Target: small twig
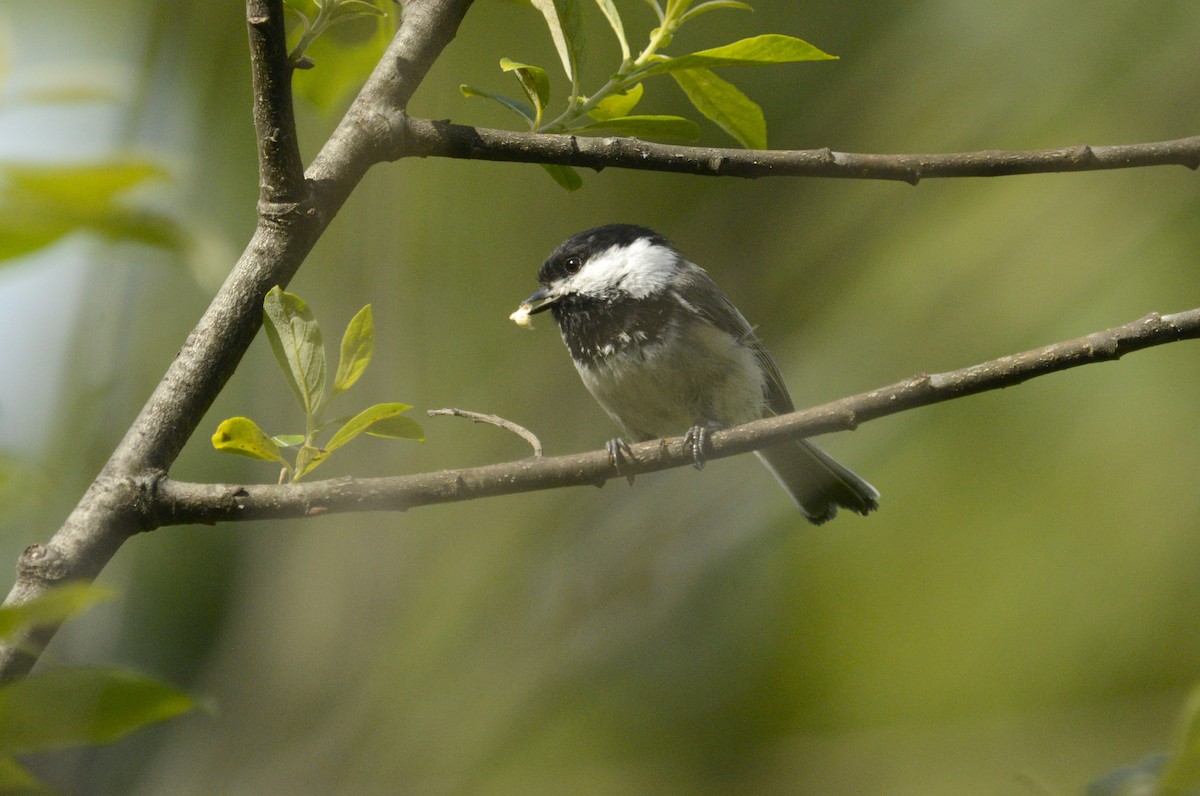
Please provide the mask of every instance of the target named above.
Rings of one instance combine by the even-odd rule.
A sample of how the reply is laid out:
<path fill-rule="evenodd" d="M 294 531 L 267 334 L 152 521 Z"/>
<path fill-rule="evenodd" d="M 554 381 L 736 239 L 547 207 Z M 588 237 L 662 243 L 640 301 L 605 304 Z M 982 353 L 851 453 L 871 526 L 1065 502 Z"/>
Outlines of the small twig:
<path fill-rule="evenodd" d="M 509 431 L 519 436 L 531 445 L 534 457 L 540 459 L 543 455 L 543 448 L 537 436 L 527 429 L 513 422 L 493 414 L 479 413 L 456 408 L 446 408 L 434 410 L 427 410 L 427 416 L 452 416 L 465 418 L 477 423 L 490 424 Z"/>

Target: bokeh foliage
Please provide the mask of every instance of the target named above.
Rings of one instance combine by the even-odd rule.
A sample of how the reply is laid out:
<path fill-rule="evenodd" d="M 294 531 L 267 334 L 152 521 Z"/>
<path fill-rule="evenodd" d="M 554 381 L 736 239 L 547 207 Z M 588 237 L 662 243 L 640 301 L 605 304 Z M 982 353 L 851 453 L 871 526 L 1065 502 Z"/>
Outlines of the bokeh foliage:
<path fill-rule="evenodd" d="M 1026 793 L 1021 776 L 1071 793 L 1110 770 L 1171 746 L 1175 719 L 1200 673 L 1197 507 L 1197 353 L 1186 343 L 866 425 L 822 443 L 884 492 L 880 513 L 809 529 L 750 457 L 589 490 L 528 495 L 412 512 L 209 529 L 168 529 L 131 541 L 107 576 L 129 597 L 53 647 L 62 657 L 115 657 L 211 696 L 221 709 L 101 751 L 47 759 L 44 772 L 97 793 L 728 793 Z M 1197 176 L 1181 168 L 896 185 L 845 181 L 722 181 L 607 170 L 567 196 L 533 166 L 423 160 L 378 167 L 352 197 L 293 285 L 339 327 L 371 301 L 380 346 L 356 390 L 371 401 L 398 394 L 422 409 L 449 405 L 501 414 L 536 430 L 552 453 L 597 448 L 613 431 L 582 388 L 552 328 L 520 334 L 507 320 L 547 252 L 571 232 L 609 220 L 645 223 L 667 234 L 726 287 L 777 357 L 800 405 L 1196 304 Z M 1196 4 L 1012 2 L 998 6 L 945 0 L 878 5 L 763 3 L 752 14 L 704 15 L 686 30 L 688 51 L 771 30 L 798 36 L 840 56 L 840 62 L 739 72 L 738 86 L 763 106 L 774 147 L 896 152 L 1130 142 L 1194 134 Z M 181 165 L 180 201 L 239 247 L 251 228 L 255 186 L 239 3 L 228 0 L 179 11 L 130 0 L 109 5 L 105 55 L 144 18 L 206 46 L 162 47 L 138 65 L 146 107 L 132 123 L 135 140 L 173 113 L 195 120 L 168 151 Z M 64 394 L 64 443 L 43 465 L 54 494 L 5 529 L 5 549 L 43 540 L 87 482 L 178 346 L 212 287 L 135 263 L 113 262 L 105 275 L 126 314 L 121 383 Z M 409 109 L 416 115 L 504 127 L 505 113 L 461 97 L 461 82 L 505 91 L 499 58 L 546 65 L 557 57 L 537 12 L 518 4 L 480 0 Z M 366 440 L 321 475 L 411 472 L 526 456 L 521 440 L 455 419 L 428 419 L 424 447 Z M 265 341 L 259 340 L 203 428 L 241 412 L 294 425 Z M 255 464 L 216 456 L 201 433 L 175 468 L 179 479 L 261 480 Z M 308 156 L 330 128 L 331 116 L 301 114 Z M 676 87 L 645 84 L 657 108 L 687 112 Z M 603 18 L 588 14 L 591 42 L 611 41 Z M 702 143 L 723 144 L 720 130 L 705 128 Z M 583 65 L 603 82 L 604 58 Z M 626 25 L 650 10 L 631 2 Z"/>

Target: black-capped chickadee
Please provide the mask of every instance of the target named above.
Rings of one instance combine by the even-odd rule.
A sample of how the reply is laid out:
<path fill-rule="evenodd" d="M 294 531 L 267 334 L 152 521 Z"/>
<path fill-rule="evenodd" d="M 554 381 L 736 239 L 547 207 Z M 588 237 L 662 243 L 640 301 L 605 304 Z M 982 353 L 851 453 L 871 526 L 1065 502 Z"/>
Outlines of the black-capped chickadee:
<path fill-rule="evenodd" d="M 702 466 L 707 432 L 795 409 L 775 363 L 746 320 L 703 269 L 685 259 L 669 241 L 648 228 L 625 224 L 611 224 L 576 234 L 554 249 L 537 273 L 542 287 L 525 301 L 512 319 L 525 326 L 530 315 L 550 310 L 585 386 L 632 442 L 686 433 L 698 468 Z M 769 446 L 757 453 L 813 524 L 832 519 L 840 506 L 864 515 L 878 507 L 878 490 L 804 439 Z M 608 448 L 617 466 L 627 442 L 613 439 Z"/>

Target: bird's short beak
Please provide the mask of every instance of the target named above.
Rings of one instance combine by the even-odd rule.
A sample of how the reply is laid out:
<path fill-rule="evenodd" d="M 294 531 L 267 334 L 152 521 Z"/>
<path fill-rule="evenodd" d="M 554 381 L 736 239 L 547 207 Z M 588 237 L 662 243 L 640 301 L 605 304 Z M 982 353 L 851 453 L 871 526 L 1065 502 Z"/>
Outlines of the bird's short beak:
<path fill-rule="evenodd" d="M 547 310 L 555 303 L 556 298 L 552 297 L 547 289 L 543 287 L 538 290 L 523 301 L 521 306 L 533 305 L 537 302 L 541 301 L 542 303 L 532 307 L 528 311 L 529 315 L 537 314 Z"/>

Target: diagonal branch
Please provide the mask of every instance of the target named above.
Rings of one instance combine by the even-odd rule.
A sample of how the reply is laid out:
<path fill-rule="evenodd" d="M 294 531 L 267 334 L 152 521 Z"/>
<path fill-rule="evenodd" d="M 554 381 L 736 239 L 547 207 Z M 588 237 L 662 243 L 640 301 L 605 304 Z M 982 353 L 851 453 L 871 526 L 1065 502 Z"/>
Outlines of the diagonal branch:
<path fill-rule="evenodd" d="M 274 285 L 286 285 L 368 168 L 380 160 L 381 125 L 373 121 L 405 104 L 443 48 L 451 41 L 472 0 L 407 0 L 399 31 L 344 119 L 302 178 L 290 103 L 291 67 L 283 50 L 282 0 L 246 0 L 256 95 L 254 114 L 260 140 L 261 196 L 258 227 L 238 262 L 103 469 L 50 542 L 28 547 L 17 563 L 18 576 L 4 604 L 26 603 L 62 581 L 94 579 L 129 536 L 146 529 L 147 488 L 167 471 L 238 364 L 260 326 L 263 295 Z M 46 625 L 0 646 L 0 682 L 23 675 L 32 666 L 58 627 Z"/>
<path fill-rule="evenodd" d="M 897 180 L 915 184 L 925 178 L 1004 176 L 1008 175 L 1105 170 L 1178 164 L 1194 170 L 1200 167 L 1200 135 L 1171 141 L 1114 146 L 1082 146 L 1028 151 L 990 151 L 935 154 L 863 154 L 835 152 L 827 148 L 812 150 L 753 150 L 670 145 L 617 137 L 599 138 L 514 132 L 400 116 L 393 120 L 394 137 L 389 157 L 443 157 L 510 162 L 558 164 L 597 169 L 611 167 L 712 176 L 761 177 L 778 176 Z"/>
<path fill-rule="evenodd" d="M 238 485 L 182 483 L 164 479 L 158 483 L 148 510 L 152 524 L 163 525 L 306 517 L 338 512 L 393 510 L 579 485 L 599 486 L 628 472 L 645 473 L 692 465 L 692 452 L 678 439 L 648 441 L 631 447 L 637 460 L 625 463 L 618 474 L 605 451 L 546 458 L 532 458 L 488 466 L 399 477 L 360 479 L 348 478 L 289 485 Z M 862 422 L 986 391 L 1008 387 L 1036 377 L 1092 363 L 1115 360 L 1130 352 L 1200 336 L 1200 308 L 1171 315 L 1154 314 L 1118 327 L 946 373 L 920 375 L 878 389 L 791 414 L 757 421 L 711 435 L 709 458 L 722 458 L 759 449 L 782 439 L 855 429 Z"/>

